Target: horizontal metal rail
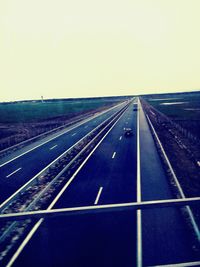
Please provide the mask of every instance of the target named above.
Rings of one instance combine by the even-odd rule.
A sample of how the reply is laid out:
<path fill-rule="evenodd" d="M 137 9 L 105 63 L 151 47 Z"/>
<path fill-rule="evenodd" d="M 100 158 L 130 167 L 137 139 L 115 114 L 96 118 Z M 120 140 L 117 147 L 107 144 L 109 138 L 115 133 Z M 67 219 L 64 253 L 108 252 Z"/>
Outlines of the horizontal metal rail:
<path fill-rule="evenodd" d="M 174 263 L 165 265 L 161 265 L 147 266 L 150 267 L 189 267 L 196 266 L 200 266 L 200 261 L 197 261 L 193 262 L 188 262 L 180 263 L 172 264 Z"/>
<path fill-rule="evenodd" d="M 46 218 L 58 216 L 76 215 L 83 214 L 102 212 L 118 211 L 135 210 L 141 209 L 142 210 L 146 209 L 159 208 L 183 206 L 199 204 L 200 206 L 200 197 L 193 197 L 195 198 L 175 199 L 160 200 L 152 201 L 134 202 L 114 204 L 99 205 L 91 206 L 87 206 L 67 208 L 47 210 L 43 210 L 26 212 L 3 214 L 0 215 L 0 221 L 8 220 L 10 221 L 23 220 L 33 218 L 39 219 L 40 218 Z"/>

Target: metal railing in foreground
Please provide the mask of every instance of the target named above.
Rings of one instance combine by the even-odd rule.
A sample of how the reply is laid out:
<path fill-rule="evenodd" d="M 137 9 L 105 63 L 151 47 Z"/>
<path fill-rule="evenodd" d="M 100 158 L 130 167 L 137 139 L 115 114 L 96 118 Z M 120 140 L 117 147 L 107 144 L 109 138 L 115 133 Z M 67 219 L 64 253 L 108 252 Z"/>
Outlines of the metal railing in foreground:
<path fill-rule="evenodd" d="M 156 208 L 177 207 L 200 205 L 200 197 L 195 197 L 193 198 L 175 199 L 171 199 L 151 201 L 131 202 L 125 203 L 109 204 L 103 205 L 87 206 L 66 208 L 47 210 L 43 210 L 24 212 L 4 214 L 0 214 L 0 222 L 7 221 L 12 221 L 30 219 L 40 219 L 37 224 L 33 228 L 35 231 L 35 227 L 41 224 L 41 220 L 48 218 L 56 217 L 61 216 L 74 216 L 76 215 L 108 212 L 115 211 L 115 212 L 133 210 L 131 211 L 150 209 Z M 173 263 L 166 265 L 158 265 L 161 267 L 167 267 L 171 266 L 175 267 L 200 266 L 200 261 L 196 261 L 194 262 L 177 263 Z M 12 266 L 12 265 L 23 249 L 26 243 L 30 240 L 27 238 L 20 247 L 12 258 L 7 266 Z M 138 263 L 136 267 L 139 267 Z M 150 267 L 156 267 L 155 265 Z"/>
<path fill-rule="evenodd" d="M 104 212 L 116 211 L 129 210 L 139 210 L 156 208 L 160 208 L 180 206 L 185 206 L 190 205 L 200 204 L 200 197 L 193 197 L 195 198 L 175 199 L 171 199 L 151 201 L 133 202 L 114 204 L 110 204 L 90 206 L 75 207 L 47 210 L 41 210 L 25 212 L 14 213 L 4 214 L 0 214 L 0 221 L 4 221 L 7 220 L 12 221 L 28 219 L 35 218 L 37 219 L 42 218 L 46 218 L 58 216 L 63 216 L 81 214 L 91 213 Z"/>
<path fill-rule="evenodd" d="M 171 264 L 163 265 L 159 265 L 147 266 L 150 267 L 189 267 L 196 266 L 200 266 L 200 261 L 196 261 L 194 262 L 190 262 L 178 263 L 174 264 L 173 263 Z"/>

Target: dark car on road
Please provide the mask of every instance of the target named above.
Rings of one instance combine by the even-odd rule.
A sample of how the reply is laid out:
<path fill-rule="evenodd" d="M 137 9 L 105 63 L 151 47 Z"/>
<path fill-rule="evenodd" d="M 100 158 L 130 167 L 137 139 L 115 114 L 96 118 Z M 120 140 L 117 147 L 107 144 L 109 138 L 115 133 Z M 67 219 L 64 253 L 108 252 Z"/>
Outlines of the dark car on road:
<path fill-rule="evenodd" d="M 131 137 L 133 134 L 133 130 L 130 128 L 124 128 L 124 136 L 127 137 Z"/>
<path fill-rule="evenodd" d="M 134 105 L 133 107 L 133 111 L 137 111 L 138 109 L 137 105 Z"/>

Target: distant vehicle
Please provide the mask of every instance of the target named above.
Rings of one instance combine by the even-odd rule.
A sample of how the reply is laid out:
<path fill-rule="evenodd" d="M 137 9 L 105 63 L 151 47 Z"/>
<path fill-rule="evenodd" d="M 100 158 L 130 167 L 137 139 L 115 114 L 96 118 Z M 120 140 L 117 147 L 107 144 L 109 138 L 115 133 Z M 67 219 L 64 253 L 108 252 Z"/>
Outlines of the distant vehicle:
<path fill-rule="evenodd" d="M 130 128 L 124 128 L 124 135 L 125 137 L 129 137 L 133 136 L 133 130 Z"/>
<path fill-rule="evenodd" d="M 138 109 L 137 105 L 134 105 L 133 107 L 133 111 L 137 111 Z"/>

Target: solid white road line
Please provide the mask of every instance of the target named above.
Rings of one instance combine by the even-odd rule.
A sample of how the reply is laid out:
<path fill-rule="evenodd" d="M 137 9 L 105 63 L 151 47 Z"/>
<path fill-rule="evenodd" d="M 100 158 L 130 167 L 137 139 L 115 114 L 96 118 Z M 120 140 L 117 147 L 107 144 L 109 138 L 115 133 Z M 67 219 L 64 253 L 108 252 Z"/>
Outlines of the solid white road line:
<path fill-rule="evenodd" d="M 18 169 L 14 171 L 5 177 L 8 178 L 23 168 L 18 168 Z"/>
<path fill-rule="evenodd" d="M 112 159 L 114 159 L 116 154 L 116 152 L 114 152 L 112 156 Z"/>
<path fill-rule="evenodd" d="M 185 195 L 180 184 L 176 175 L 169 160 L 167 155 L 159 138 L 147 114 L 146 116 L 156 138 L 167 163 L 173 177 L 177 187 L 182 198 L 185 198 Z M 189 217 L 195 233 L 198 239 L 199 242 L 200 240 L 200 231 L 198 226 L 196 222 L 193 214 L 192 211 L 189 206 L 186 206 Z"/>
<path fill-rule="evenodd" d="M 100 188 L 97 195 L 96 199 L 94 203 L 94 205 L 97 205 L 101 194 L 102 193 L 103 187 L 100 187 Z"/>
<path fill-rule="evenodd" d="M 140 132 L 139 113 L 139 109 L 137 112 L 137 202 L 141 202 L 141 179 L 140 162 Z M 137 267 L 142 267 L 142 217 L 141 210 L 137 210 Z M 140 104 L 139 97 L 138 99 L 138 105 Z"/>
<path fill-rule="evenodd" d="M 28 153 L 45 144 L 61 136 L 84 124 L 94 119 L 95 118 L 100 116 L 119 106 L 124 104 L 124 102 L 121 103 L 102 112 L 92 116 L 86 119 L 81 122 L 76 124 L 70 128 L 66 130 L 66 131 L 59 134 L 38 145 L 37 145 L 34 147 L 13 158 L 1 164 L 0 163 L 0 167 L 2 167 L 7 164 L 24 155 Z"/>
<path fill-rule="evenodd" d="M 120 136 L 119 140 L 123 139 L 122 138 L 122 136 Z"/>
<path fill-rule="evenodd" d="M 121 114 L 121 115 L 109 130 L 102 138 L 99 142 L 90 153 L 75 172 L 65 185 L 52 202 L 47 209 L 47 210 L 51 210 L 56 203 L 71 183 L 82 168 L 98 147 L 103 141 L 110 132 L 121 118 L 124 114 L 126 111 Z M 40 219 L 35 225 L 18 248 L 6 266 L 7 267 L 11 267 L 22 251 L 33 235 L 37 230 L 43 221 L 45 219 Z"/>
<path fill-rule="evenodd" d="M 139 111 L 137 114 L 137 202 L 141 202 L 141 178 L 140 161 L 140 128 L 139 115 Z M 138 99 L 138 105 L 139 103 L 139 97 Z"/>
<path fill-rule="evenodd" d="M 187 267 L 196 266 L 200 266 L 200 261 L 195 261 L 197 262 L 188 262 L 182 263 L 172 264 L 162 265 L 148 266 L 151 267 Z"/>
<path fill-rule="evenodd" d="M 73 134 L 71 135 L 74 136 L 77 134 L 75 133 Z"/>
<path fill-rule="evenodd" d="M 57 147 L 59 145 L 54 145 L 54 146 L 49 149 L 51 150 Z"/>

